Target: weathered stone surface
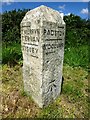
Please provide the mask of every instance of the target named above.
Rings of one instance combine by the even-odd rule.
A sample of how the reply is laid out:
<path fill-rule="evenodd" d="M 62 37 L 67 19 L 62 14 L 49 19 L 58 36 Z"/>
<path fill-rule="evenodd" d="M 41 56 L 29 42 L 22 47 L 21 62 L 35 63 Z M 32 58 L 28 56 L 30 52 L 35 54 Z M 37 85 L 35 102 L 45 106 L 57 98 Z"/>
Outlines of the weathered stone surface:
<path fill-rule="evenodd" d="M 23 74 L 24 88 L 27 93 L 32 96 L 32 97 L 37 104 L 41 107 L 46 106 L 52 101 L 59 95 L 61 90 L 62 75 L 63 59 L 64 55 L 64 51 L 65 31 L 65 24 L 63 20 L 62 16 L 59 12 L 52 9 L 43 5 L 28 12 L 27 12 L 21 23 L 21 42 L 23 57 Z"/>

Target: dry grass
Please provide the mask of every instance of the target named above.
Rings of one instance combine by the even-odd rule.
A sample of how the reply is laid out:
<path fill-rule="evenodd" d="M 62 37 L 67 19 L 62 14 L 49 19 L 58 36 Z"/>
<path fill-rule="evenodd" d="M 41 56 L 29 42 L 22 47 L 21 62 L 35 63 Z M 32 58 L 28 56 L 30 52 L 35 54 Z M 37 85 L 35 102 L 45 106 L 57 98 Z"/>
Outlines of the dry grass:
<path fill-rule="evenodd" d="M 64 82 L 62 90 L 62 94 L 55 100 L 53 104 L 51 104 L 47 107 L 43 109 L 40 109 L 29 96 L 26 95 L 23 89 L 22 73 L 22 69 L 20 66 L 10 67 L 6 65 L 3 66 L 2 75 L 2 93 L 3 91 L 2 98 L 3 103 L 2 106 L 2 117 L 5 118 L 47 118 L 45 117 L 50 118 L 88 118 L 88 103 L 89 105 L 88 96 L 88 92 L 90 92 L 88 89 L 88 84 L 87 77 L 88 73 L 83 68 L 79 67 L 73 68 L 67 65 L 65 65 L 63 70 Z"/>

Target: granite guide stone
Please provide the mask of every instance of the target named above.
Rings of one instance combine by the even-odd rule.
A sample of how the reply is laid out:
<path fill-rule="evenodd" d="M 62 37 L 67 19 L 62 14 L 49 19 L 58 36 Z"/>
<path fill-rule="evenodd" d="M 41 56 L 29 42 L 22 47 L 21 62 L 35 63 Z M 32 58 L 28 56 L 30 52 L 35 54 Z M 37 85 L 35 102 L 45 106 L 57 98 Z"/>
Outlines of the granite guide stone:
<path fill-rule="evenodd" d="M 34 100 L 41 108 L 48 105 L 51 102 L 59 96 L 61 90 L 62 76 L 62 71 L 64 54 L 64 50 L 65 34 L 65 23 L 61 14 L 57 11 L 43 5 L 27 12 L 25 16 L 21 22 L 21 45 L 23 56 L 23 75 L 24 89 L 28 95 L 32 96 L 32 97 Z"/>

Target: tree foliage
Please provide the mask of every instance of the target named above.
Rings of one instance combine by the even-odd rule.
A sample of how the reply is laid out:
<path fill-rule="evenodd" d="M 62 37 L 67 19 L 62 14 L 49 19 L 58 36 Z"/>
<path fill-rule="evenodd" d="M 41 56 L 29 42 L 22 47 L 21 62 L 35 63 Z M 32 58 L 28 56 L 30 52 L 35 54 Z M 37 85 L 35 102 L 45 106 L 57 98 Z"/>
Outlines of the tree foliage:
<path fill-rule="evenodd" d="M 66 23 L 66 45 L 75 46 L 76 46 L 84 44 L 88 44 L 89 39 L 90 35 L 89 37 L 90 30 L 89 27 L 90 29 L 90 21 L 88 20 L 86 20 L 79 17 L 81 16 L 77 16 L 73 14 L 68 15 L 70 16 L 64 16 L 64 20 Z"/>
<path fill-rule="evenodd" d="M 4 44 L 9 44 L 13 42 L 20 42 L 20 23 L 23 18 L 25 15 L 25 14 L 29 9 L 20 10 L 20 8 L 18 11 L 14 10 L 7 12 L 6 10 L 6 12 L 2 14 L 2 41 L 6 43 Z"/>

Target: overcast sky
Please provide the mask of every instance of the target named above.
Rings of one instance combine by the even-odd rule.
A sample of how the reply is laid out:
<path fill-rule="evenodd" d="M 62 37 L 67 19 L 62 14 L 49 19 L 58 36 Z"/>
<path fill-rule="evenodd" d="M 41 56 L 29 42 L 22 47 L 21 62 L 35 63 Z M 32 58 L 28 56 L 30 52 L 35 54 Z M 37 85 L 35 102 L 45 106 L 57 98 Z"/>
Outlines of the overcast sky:
<path fill-rule="evenodd" d="M 47 2 L 14 2 L 14 0 L 2 0 L 5 2 L 2 2 L 2 9 L 0 9 L 0 12 L 3 12 L 12 10 L 17 9 L 17 10 L 20 9 L 25 9 L 23 8 L 28 9 L 26 8 L 30 9 L 34 9 L 34 8 L 39 6 L 41 5 L 45 5 L 52 8 L 57 10 L 62 13 L 64 13 L 64 15 L 70 15 L 68 14 L 72 13 L 76 15 L 78 15 L 85 19 L 89 18 L 88 17 L 88 3 L 87 1 L 89 0 L 77 0 L 80 1 L 86 1 L 84 2 L 70 2 L 71 1 L 69 0 L 70 1 L 68 2 L 57 2 L 53 1 L 55 2 L 48 2 L 51 1 L 52 0 L 48 0 L 49 1 Z M 62 0 L 58 0 L 56 1 L 61 1 Z M 64 0 L 67 1 L 68 1 L 68 0 Z M 28 1 L 30 0 L 26 0 Z M 37 0 L 39 1 L 41 0 Z M 48 1 L 46 0 L 44 0 L 46 1 Z M 75 0 L 71 0 L 73 1 Z"/>

